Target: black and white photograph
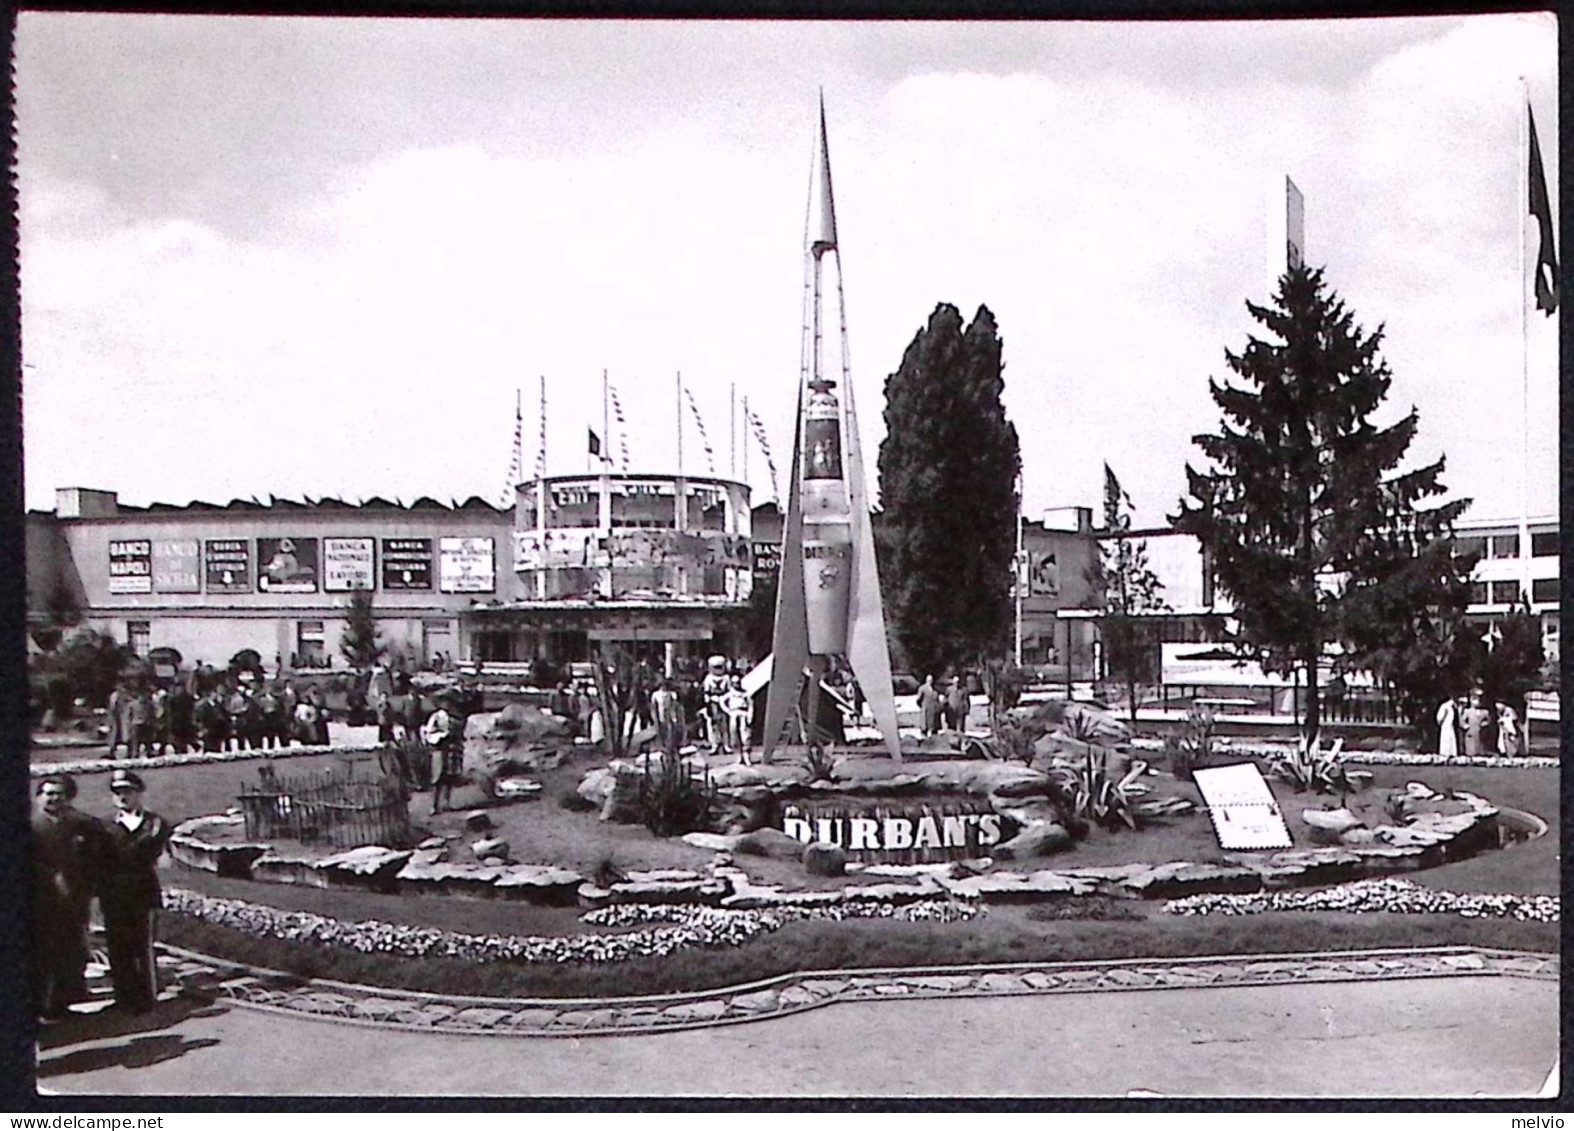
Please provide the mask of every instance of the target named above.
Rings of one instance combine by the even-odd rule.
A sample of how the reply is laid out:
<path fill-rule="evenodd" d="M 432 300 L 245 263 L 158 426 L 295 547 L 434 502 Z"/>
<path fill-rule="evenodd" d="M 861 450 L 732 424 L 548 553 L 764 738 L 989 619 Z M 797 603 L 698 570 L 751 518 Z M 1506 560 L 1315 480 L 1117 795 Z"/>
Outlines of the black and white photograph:
<path fill-rule="evenodd" d="M 32 1106 L 180 1098 L 579 1101 L 1123 1101 L 1514 1101 L 1549 1111 L 1560 1093 L 1559 88 L 1556 14 L 1198 21 L 470 19 L 21 11 L 13 66 L 31 833 Z"/>

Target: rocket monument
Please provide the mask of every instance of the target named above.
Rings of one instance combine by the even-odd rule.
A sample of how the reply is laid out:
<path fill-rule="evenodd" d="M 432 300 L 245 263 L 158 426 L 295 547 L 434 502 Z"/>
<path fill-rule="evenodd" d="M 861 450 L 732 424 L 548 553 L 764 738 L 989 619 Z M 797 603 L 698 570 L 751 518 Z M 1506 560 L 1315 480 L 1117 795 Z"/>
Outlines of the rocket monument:
<path fill-rule="evenodd" d="M 873 543 L 860 439 L 849 372 L 845 312 L 823 100 L 822 96 L 815 199 L 819 205 L 806 254 L 812 284 L 798 394 L 794 447 L 789 482 L 763 740 L 766 759 L 780 743 L 784 726 L 793 711 L 802 710 L 801 727 L 807 741 L 814 741 L 820 684 L 835 657 L 844 659 L 856 678 L 891 757 L 901 760 L 882 599 Z M 840 382 L 825 375 L 823 364 L 822 276 L 826 253 L 835 257 L 841 350 Z"/>

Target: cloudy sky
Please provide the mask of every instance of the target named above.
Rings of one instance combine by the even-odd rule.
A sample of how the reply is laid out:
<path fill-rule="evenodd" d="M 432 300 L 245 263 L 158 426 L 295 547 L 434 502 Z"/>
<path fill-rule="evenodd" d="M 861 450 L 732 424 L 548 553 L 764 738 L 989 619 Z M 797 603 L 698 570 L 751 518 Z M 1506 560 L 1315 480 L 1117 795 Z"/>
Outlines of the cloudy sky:
<path fill-rule="evenodd" d="M 675 469 L 675 375 L 680 369 L 702 413 L 719 475 L 730 472 L 729 390 L 761 413 L 779 464 L 786 465 L 799 357 L 805 206 L 820 87 L 827 107 L 855 384 L 872 484 L 886 378 L 937 302 L 994 310 L 1005 345 L 1007 406 L 1023 440 L 1027 509 L 1098 503 L 1104 459 L 1116 468 L 1147 524 L 1174 510 L 1194 434 L 1218 423 L 1206 384 L 1252 328 L 1243 304 L 1265 288 L 1265 183 L 1287 172 L 1305 193 L 1308 253 L 1369 329 L 1386 323 L 1392 412 L 1420 408 L 1416 460 L 1448 454 L 1447 483 L 1483 516 L 1517 516 L 1520 503 L 1519 75 L 1527 81 L 1557 206 L 1556 27 L 1550 15 L 1257 24 L 679 23 L 354 20 L 22 12 L 16 53 L 27 503 L 49 508 L 57 485 L 114 488 L 130 503 L 253 496 L 497 496 L 509 465 L 516 386 L 525 388 L 525 468 L 535 459 L 537 378 L 547 378 L 549 471 L 584 471 L 586 425 L 600 426 L 603 367 L 621 394 L 633 470 Z M 1530 311 L 1531 512 L 1556 512 L 1556 321 Z M 692 418 L 685 420 L 687 470 L 708 470 Z M 757 496 L 770 488 L 757 447 L 748 461 Z"/>

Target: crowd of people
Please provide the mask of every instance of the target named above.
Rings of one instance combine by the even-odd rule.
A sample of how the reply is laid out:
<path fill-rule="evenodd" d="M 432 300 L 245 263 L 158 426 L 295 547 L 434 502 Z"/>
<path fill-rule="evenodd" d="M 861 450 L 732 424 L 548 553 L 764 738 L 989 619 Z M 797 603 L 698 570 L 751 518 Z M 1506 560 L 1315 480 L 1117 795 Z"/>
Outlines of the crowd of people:
<path fill-rule="evenodd" d="M 124 680 L 111 694 L 108 705 L 109 757 L 115 759 L 123 746 L 126 758 L 150 757 L 162 754 L 283 747 L 292 743 L 315 745 L 327 744 L 330 712 L 323 689 L 316 684 L 299 687 L 289 678 L 266 679 L 261 673 L 217 672 L 200 665 L 184 678 L 156 681 L 137 678 Z M 358 714 L 357 695 L 364 702 L 364 694 L 353 688 L 349 693 L 349 713 Z"/>
<path fill-rule="evenodd" d="M 970 708 L 971 677 L 964 673 L 955 676 L 941 684 L 937 684 L 934 674 L 927 675 L 917 694 L 918 706 L 921 719 L 921 731 L 924 736 L 930 736 L 945 730 L 961 732 L 966 730 Z"/>
<path fill-rule="evenodd" d="M 1493 752 L 1502 756 L 1521 756 L 1527 753 L 1527 734 L 1517 711 L 1509 704 L 1496 701 L 1491 708 L 1485 707 L 1481 691 L 1475 690 L 1467 697 L 1446 698 L 1439 706 L 1436 717 L 1439 728 L 1439 753 L 1444 756 L 1475 756 Z M 1488 732 L 1495 732 L 1495 751 L 1487 747 Z"/>
<path fill-rule="evenodd" d="M 92 900 L 99 901 L 114 997 L 113 1008 L 145 1014 L 156 1005 L 158 987 L 153 947 L 161 895 L 156 866 L 172 831 L 167 821 L 144 807 L 145 785 L 139 774 L 119 767 L 108 778 L 116 813 L 103 821 L 75 809 L 78 788 L 71 774 L 45 776 L 37 782 L 32 819 L 34 884 L 34 1009 L 42 1020 L 65 1018 L 69 1006 L 87 999 L 88 929 Z"/>

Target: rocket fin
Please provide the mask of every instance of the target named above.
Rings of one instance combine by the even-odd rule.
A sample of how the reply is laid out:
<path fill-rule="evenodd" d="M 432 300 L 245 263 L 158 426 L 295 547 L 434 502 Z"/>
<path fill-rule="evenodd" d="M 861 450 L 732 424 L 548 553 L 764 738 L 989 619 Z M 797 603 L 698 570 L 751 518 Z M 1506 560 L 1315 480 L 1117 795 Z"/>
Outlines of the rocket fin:
<path fill-rule="evenodd" d="M 894 692 L 882 600 L 865 486 L 862 453 L 850 374 L 844 381 L 843 398 L 845 408 L 848 481 L 853 549 L 847 652 L 847 659 L 863 692 L 890 756 L 898 762 L 902 760 L 894 701 Z"/>
<path fill-rule="evenodd" d="M 789 715 L 798 705 L 808 653 L 808 627 L 804 585 L 803 548 L 803 521 L 801 501 L 801 444 L 803 392 L 800 384 L 798 400 L 792 461 L 787 493 L 788 505 L 780 562 L 773 640 L 771 680 L 768 685 L 763 740 L 763 758 L 767 761 L 779 742 L 783 727 Z"/>

